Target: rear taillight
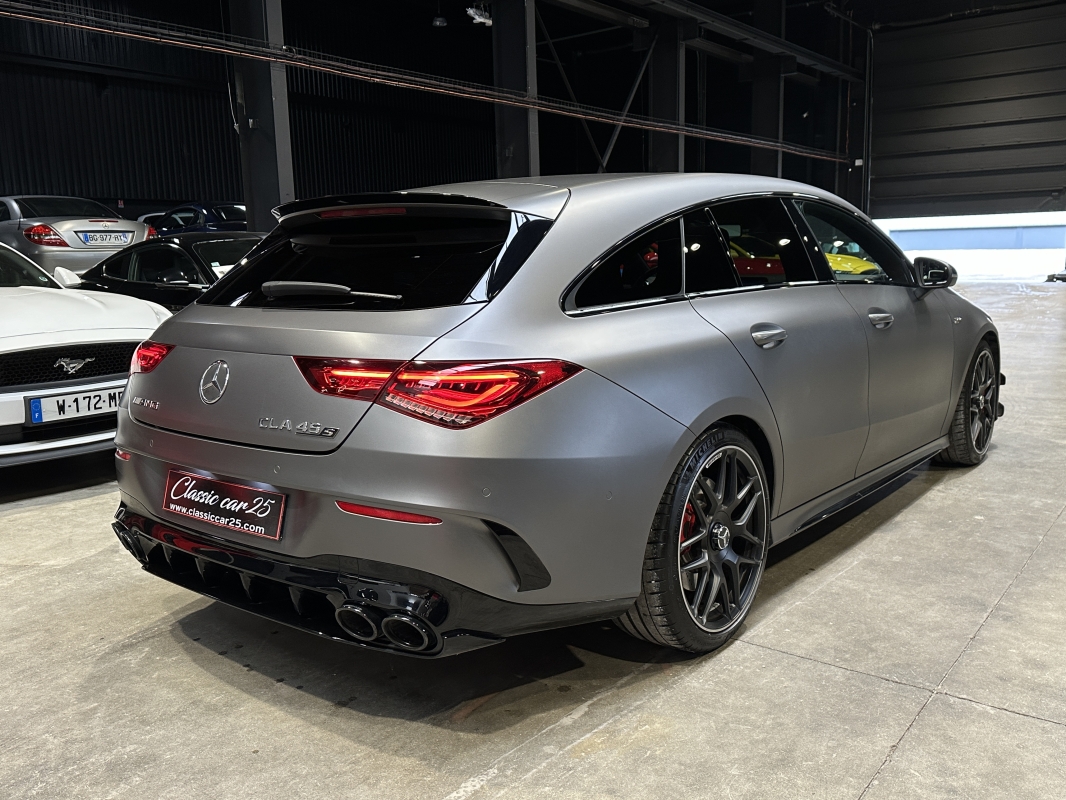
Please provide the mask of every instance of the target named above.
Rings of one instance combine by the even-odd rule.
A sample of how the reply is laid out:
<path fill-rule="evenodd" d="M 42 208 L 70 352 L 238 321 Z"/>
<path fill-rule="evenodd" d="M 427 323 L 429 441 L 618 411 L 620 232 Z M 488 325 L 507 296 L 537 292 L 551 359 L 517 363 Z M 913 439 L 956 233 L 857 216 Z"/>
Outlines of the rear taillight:
<path fill-rule="evenodd" d="M 174 345 L 159 343 L 148 340 L 140 344 L 133 355 L 130 370 L 130 374 L 149 373 L 157 367 L 170 351 L 174 349 Z"/>
<path fill-rule="evenodd" d="M 155 228 L 149 225 L 147 229 L 146 235 L 146 239 L 157 238 L 159 235 Z"/>
<path fill-rule="evenodd" d="M 25 237 L 31 242 L 38 245 L 62 247 L 69 247 L 67 243 L 54 228 L 45 224 L 37 224 L 27 228 L 23 232 Z"/>
<path fill-rule="evenodd" d="M 121 460 L 125 461 L 129 461 L 131 458 L 131 453 L 130 453 L 119 448 L 115 448 L 115 457 Z"/>
<path fill-rule="evenodd" d="M 320 393 L 369 401 L 373 401 L 391 376 L 404 363 L 397 361 L 381 361 L 346 359 L 330 359 L 299 357 L 293 358 L 310 386 Z"/>
<path fill-rule="evenodd" d="M 401 362 L 294 357 L 295 362 L 312 388 L 321 393 L 374 402 L 415 418 L 449 428 L 467 428 L 507 411 L 581 371 L 582 367 L 564 361 L 540 360 L 505 362 Z"/>
<path fill-rule="evenodd" d="M 540 360 L 519 362 L 459 363 L 410 362 L 396 373 L 383 391 L 378 402 L 404 414 L 448 428 L 469 427 L 509 410 L 577 373 L 581 368 L 568 362 Z"/>

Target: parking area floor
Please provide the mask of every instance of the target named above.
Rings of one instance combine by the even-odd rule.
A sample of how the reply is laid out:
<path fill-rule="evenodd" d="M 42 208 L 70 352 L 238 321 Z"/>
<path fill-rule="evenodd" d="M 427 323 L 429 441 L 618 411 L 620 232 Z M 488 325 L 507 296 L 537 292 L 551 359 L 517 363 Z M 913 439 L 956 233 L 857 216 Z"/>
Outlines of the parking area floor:
<path fill-rule="evenodd" d="M 427 798 L 553 797 L 905 798 L 1066 797 L 1066 333 L 1066 285 L 991 283 L 960 287 L 993 316 L 1002 331 L 1007 416 L 999 422 L 987 462 L 971 470 L 922 467 L 866 505 L 775 551 L 752 615 L 736 640 L 715 654 L 694 658 L 640 644 L 604 623 L 533 635 L 452 659 L 421 661 L 363 651 L 316 639 L 212 602 L 142 572 L 108 529 L 118 499 L 108 456 L 0 471 L 0 796 L 8 798 Z"/>

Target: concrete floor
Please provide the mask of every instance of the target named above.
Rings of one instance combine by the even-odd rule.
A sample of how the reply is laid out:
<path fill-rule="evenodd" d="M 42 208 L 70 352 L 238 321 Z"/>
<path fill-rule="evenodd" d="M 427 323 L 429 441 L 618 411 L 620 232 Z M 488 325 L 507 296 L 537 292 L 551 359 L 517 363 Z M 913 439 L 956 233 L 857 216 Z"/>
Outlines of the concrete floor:
<path fill-rule="evenodd" d="M 1064 483 L 1066 424 L 1066 285 L 1000 283 L 961 288 L 997 319 L 1003 338 L 1007 415 L 998 425 L 987 463 L 971 471 L 924 467 L 859 511 L 775 552 L 753 612 L 737 640 L 713 655 L 695 659 L 643 645 L 602 624 L 525 637 L 455 659 L 427 662 L 358 651 L 269 624 L 141 573 L 107 527 L 117 501 L 109 455 L 0 473 L 0 798 L 347 798 L 682 797 L 949 798 L 1066 796 L 1066 534 Z"/>

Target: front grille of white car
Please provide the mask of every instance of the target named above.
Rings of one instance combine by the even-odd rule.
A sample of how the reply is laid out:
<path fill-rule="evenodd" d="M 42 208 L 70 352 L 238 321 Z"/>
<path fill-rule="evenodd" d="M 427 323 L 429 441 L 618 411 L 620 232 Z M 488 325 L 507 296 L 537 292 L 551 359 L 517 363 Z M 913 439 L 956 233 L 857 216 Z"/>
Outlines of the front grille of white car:
<path fill-rule="evenodd" d="M 25 387 L 127 374 L 137 342 L 110 342 L 106 343 L 77 344 L 0 354 L 0 389 L 7 391 Z"/>

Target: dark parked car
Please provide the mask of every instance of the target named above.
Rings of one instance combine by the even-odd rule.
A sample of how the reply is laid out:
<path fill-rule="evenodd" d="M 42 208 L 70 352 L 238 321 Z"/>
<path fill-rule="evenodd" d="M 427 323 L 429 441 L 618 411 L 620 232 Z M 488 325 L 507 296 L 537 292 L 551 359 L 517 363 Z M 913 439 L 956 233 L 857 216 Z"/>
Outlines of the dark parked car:
<path fill-rule="evenodd" d="M 80 288 L 128 295 L 155 302 L 172 311 L 178 310 L 196 300 L 202 292 L 242 258 L 263 236 L 255 233 L 191 233 L 177 236 L 168 236 L 139 243 L 124 249 L 83 274 Z"/>
<path fill-rule="evenodd" d="M 186 204 L 168 211 L 153 225 L 161 233 L 168 234 L 213 231 L 246 231 L 246 208 L 243 204 L 227 202 L 201 204 L 195 203 Z"/>

